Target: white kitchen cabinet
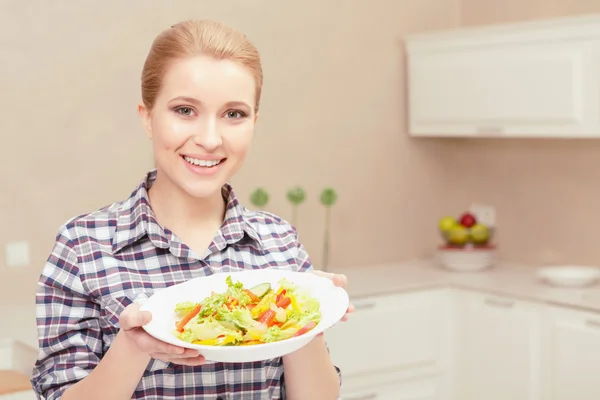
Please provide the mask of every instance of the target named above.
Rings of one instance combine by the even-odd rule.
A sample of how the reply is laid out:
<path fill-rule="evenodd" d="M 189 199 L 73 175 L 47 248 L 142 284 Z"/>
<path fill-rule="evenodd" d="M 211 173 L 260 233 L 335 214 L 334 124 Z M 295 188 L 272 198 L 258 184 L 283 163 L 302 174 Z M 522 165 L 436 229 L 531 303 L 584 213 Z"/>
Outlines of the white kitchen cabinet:
<path fill-rule="evenodd" d="M 0 396 L 0 400 L 37 400 L 38 398 L 34 391 L 32 390 L 28 390 L 26 391 L 22 391 L 9 394 L 1 395 Z"/>
<path fill-rule="evenodd" d="M 457 398 L 463 400 L 540 400 L 540 343 L 541 309 L 540 305 L 523 301 L 476 292 L 462 292 L 459 297 L 458 315 L 460 330 L 457 352 L 458 356 L 459 380 Z"/>
<path fill-rule="evenodd" d="M 378 385 L 376 388 L 370 388 L 349 392 L 342 392 L 341 400 L 444 400 L 449 397 L 441 397 L 440 393 L 437 387 L 437 382 L 433 379 L 426 379 L 407 383 L 397 382 Z"/>
<path fill-rule="evenodd" d="M 600 386 L 597 376 L 600 366 L 600 313 L 587 312 L 475 290 L 440 288 L 361 298 L 351 298 L 357 310 L 347 322 L 338 324 L 325 333 L 333 361 L 341 368 L 343 381 L 341 400 L 599 400 Z"/>
<path fill-rule="evenodd" d="M 30 379 L 33 365 L 37 355 L 37 350 L 19 341 L 10 339 L 0 339 L 0 400 L 24 400 L 37 398 L 31 387 Z"/>
<path fill-rule="evenodd" d="M 471 27 L 439 32 L 417 34 L 406 37 L 407 55 L 409 133 L 414 136 L 466 137 L 538 137 L 579 138 L 600 137 L 600 21 L 600 15 L 589 15 L 549 20 L 480 27 Z"/>
<path fill-rule="evenodd" d="M 600 368 L 600 314 L 549 306 L 544 315 L 543 356 L 543 400 L 600 400 L 600 383 L 598 375 Z"/>
<path fill-rule="evenodd" d="M 437 394 L 445 393 L 444 399 L 450 399 L 452 379 L 451 357 L 453 294 L 450 290 L 440 289 L 400 293 L 392 295 L 351 299 L 357 310 L 348 321 L 337 325 L 326 332 L 325 337 L 334 363 L 341 368 L 343 376 L 343 387 L 349 398 L 372 395 L 372 387 L 378 390 L 376 399 L 385 399 L 387 395 L 381 388 L 395 381 L 409 382 L 431 376 Z"/>

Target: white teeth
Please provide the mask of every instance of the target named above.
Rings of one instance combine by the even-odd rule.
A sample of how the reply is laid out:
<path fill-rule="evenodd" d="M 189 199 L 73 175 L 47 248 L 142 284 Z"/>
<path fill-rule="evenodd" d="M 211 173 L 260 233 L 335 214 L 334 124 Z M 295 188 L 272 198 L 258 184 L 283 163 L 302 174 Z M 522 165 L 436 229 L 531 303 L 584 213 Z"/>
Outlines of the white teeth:
<path fill-rule="evenodd" d="M 182 157 L 188 162 L 191 164 L 198 166 L 207 167 L 212 167 L 217 165 L 222 161 L 220 160 L 202 160 L 193 158 L 186 156 Z"/>

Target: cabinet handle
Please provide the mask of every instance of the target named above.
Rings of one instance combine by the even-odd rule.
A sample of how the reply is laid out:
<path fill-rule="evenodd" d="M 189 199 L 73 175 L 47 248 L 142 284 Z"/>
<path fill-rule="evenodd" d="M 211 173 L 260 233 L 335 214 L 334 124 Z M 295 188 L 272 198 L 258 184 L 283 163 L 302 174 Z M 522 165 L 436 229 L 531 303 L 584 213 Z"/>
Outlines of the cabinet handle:
<path fill-rule="evenodd" d="M 586 324 L 588 327 L 600 329 L 600 321 L 594 320 L 592 320 L 588 319 L 587 321 L 586 319 Z"/>
<path fill-rule="evenodd" d="M 489 298 L 485 298 L 485 303 L 491 306 L 497 307 L 510 308 L 514 306 L 514 301 L 497 299 Z"/>
<path fill-rule="evenodd" d="M 356 397 L 345 397 L 341 400 L 374 400 L 378 398 L 377 393 L 372 393 L 364 395 L 363 395 Z"/>
<path fill-rule="evenodd" d="M 367 303 L 358 303 L 354 305 L 355 309 L 355 311 L 361 310 L 372 309 L 376 307 L 376 302 L 369 302 Z"/>

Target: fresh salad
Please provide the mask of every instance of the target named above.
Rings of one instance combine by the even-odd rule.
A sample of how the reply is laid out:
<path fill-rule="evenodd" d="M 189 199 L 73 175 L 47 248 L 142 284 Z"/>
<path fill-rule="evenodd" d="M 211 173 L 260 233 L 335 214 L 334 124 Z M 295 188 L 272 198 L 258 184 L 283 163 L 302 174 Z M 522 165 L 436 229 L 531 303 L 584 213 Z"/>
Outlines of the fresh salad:
<path fill-rule="evenodd" d="M 320 322 L 321 314 L 319 301 L 285 278 L 280 281 L 278 288 L 273 288 L 270 283 L 263 283 L 251 288 L 245 288 L 241 282 L 233 282 L 230 275 L 226 279 L 228 289 L 223 293 L 214 293 L 200 302 L 183 302 L 176 304 L 175 311 L 177 318 L 175 334 L 180 339 L 193 344 L 210 345 L 252 345 L 279 341 L 304 334 L 312 329 Z"/>

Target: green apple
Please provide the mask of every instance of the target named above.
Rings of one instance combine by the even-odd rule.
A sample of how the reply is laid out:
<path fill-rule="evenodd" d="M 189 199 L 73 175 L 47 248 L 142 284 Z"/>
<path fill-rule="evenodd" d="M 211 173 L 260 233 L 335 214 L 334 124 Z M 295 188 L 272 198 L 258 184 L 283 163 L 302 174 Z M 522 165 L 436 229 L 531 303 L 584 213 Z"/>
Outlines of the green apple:
<path fill-rule="evenodd" d="M 451 229 L 448 233 L 447 239 L 450 244 L 455 245 L 462 246 L 468 243 L 469 237 L 469 229 L 461 225 L 457 225 Z"/>
<path fill-rule="evenodd" d="M 470 239 L 473 244 L 480 245 L 487 243 L 490 238 L 490 231 L 487 226 L 483 224 L 477 223 L 470 228 Z"/>
<path fill-rule="evenodd" d="M 443 217 L 439 222 L 439 228 L 441 232 L 445 234 L 449 233 L 451 229 L 458 225 L 458 223 L 456 219 L 452 217 Z"/>

